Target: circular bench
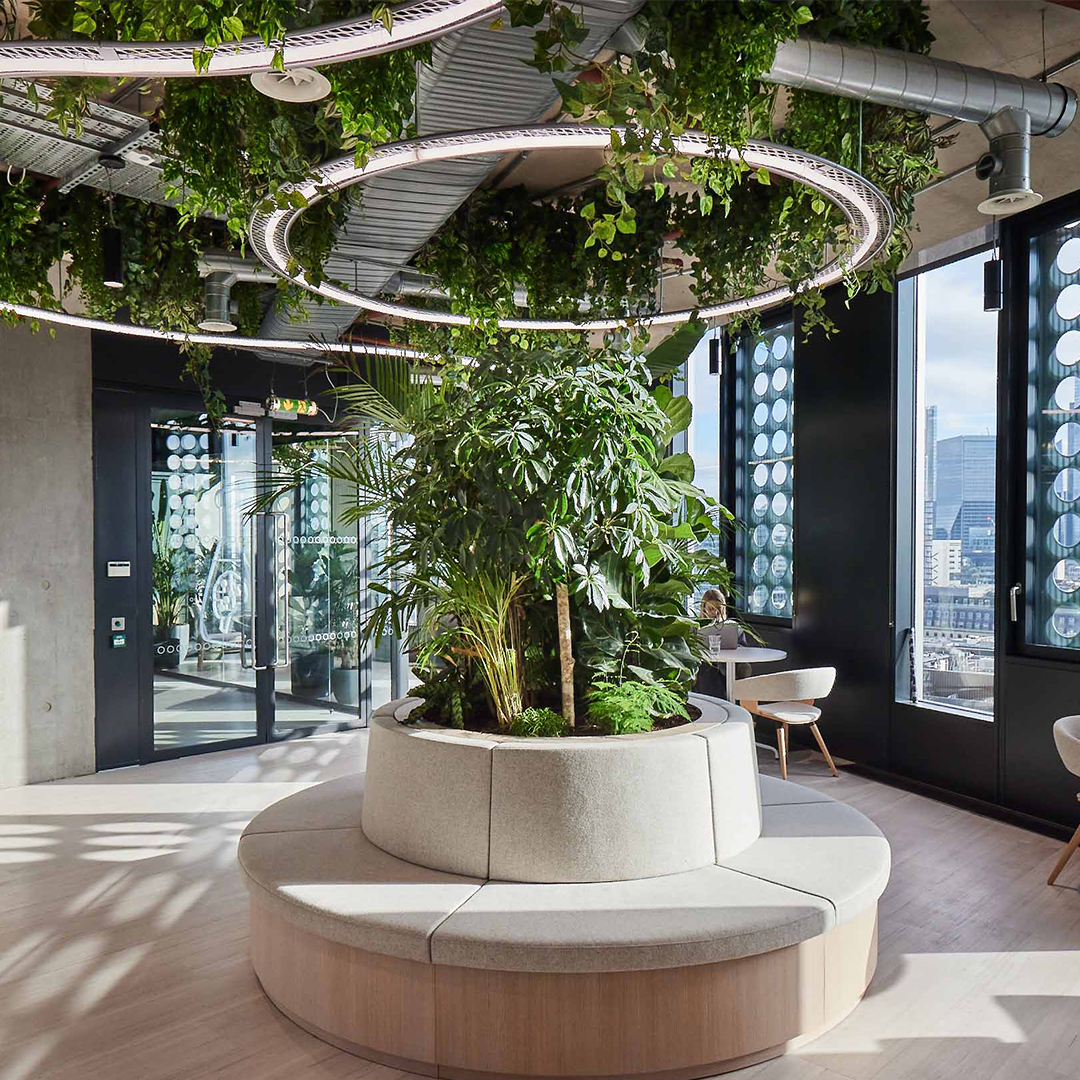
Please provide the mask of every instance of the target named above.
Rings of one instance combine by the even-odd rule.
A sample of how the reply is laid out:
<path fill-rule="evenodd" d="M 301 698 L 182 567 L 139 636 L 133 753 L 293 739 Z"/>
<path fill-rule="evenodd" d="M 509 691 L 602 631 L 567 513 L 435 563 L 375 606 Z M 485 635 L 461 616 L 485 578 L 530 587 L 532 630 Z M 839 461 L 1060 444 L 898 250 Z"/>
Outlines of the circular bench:
<path fill-rule="evenodd" d="M 707 863 L 667 874 L 608 880 L 535 881 L 495 879 L 500 826 L 496 777 L 504 765 L 517 770 L 521 752 L 502 741 L 450 733 L 457 745 L 488 742 L 457 753 L 465 771 L 484 757 L 489 763 L 487 798 L 477 796 L 474 777 L 388 765 L 399 750 L 396 702 L 373 720 L 367 779 L 355 775 L 315 786 L 273 805 L 253 819 L 241 838 L 238 855 L 251 893 L 253 966 L 270 999 L 299 1024 L 340 1048 L 414 1072 L 449 1077 L 684 1077 L 709 1075 L 764 1060 L 833 1025 L 857 1004 L 875 970 L 877 902 L 889 874 L 889 845 L 865 816 L 825 795 L 753 772 L 754 840 Z M 485 872 L 473 875 L 426 866 L 383 849 L 368 832 L 371 799 L 381 787 L 424 804 L 400 835 L 416 844 L 415 822 L 427 819 L 435 835 L 446 815 L 488 806 L 489 865 L 462 832 L 460 845 L 422 855 L 446 864 L 468 856 Z M 752 729 L 737 707 L 707 702 L 713 710 L 691 729 L 596 743 L 636 742 L 628 761 L 647 745 L 663 761 L 668 747 L 689 739 L 704 745 L 708 766 L 732 766 L 716 748 L 737 747 Z M 569 765 L 557 755 L 530 767 L 550 770 L 546 785 L 518 780 L 519 802 L 544 801 L 564 777 L 564 794 L 577 792 L 583 823 L 592 820 L 581 777 L 604 778 L 593 766 Z M 534 868 L 565 858 L 577 868 L 583 855 L 570 832 L 570 846 L 506 856 L 508 866 Z M 404 741 L 426 753 L 448 733 L 401 727 Z M 733 834 L 718 827 L 711 797 L 685 830 L 697 832 L 706 813 L 713 837 Z M 649 785 L 665 774 L 642 764 L 625 772 L 627 784 Z M 667 856 L 653 840 L 625 865 Z M 638 805 L 641 828 L 653 812 L 674 827 L 664 806 Z M 699 848 L 674 835 L 670 846 L 680 860 Z M 691 760 L 698 747 L 689 745 L 669 760 Z M 592 743 L 593 740 L 527 740 L 531 743 Z M 705 730 L 728 728 L 726 738 Z"/>

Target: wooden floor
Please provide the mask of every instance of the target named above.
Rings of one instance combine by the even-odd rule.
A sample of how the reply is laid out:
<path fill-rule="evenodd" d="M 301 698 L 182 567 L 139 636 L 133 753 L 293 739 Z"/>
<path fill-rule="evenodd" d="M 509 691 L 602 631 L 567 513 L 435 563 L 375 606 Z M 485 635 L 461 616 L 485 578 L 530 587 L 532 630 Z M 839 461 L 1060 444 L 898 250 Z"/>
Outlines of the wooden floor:
<path fill-rule="evenodd" d="M 263 748 L 215 754 L 0 793 L 0 1080 L 388 1080 L 409 1075 L 365 1062 L 317 1041 L 286 1020 L 264 998 L 247 963 L 247 899 L 235 865 L 236 837 L 256 811 L 305 785 L 363 769 L 366 733 L 326 736 Z M 1045 1080 L 1080 1079 L 1080 855 L 1050 888 L 1044 882 L 1061 846 L 1059 842 L 847 774 L 832 780 L 819 755 L 795 754 L 790 777 L 846 800 L 876 820 L 893 845 L 893 878 L 881 904 L 881 960 L 866 1001 L 842 1025 L 788 1057 L 733 1074 L 758 1080 Z M 762 770 L 777 772 L 775 759 L 762 754 Z"/>

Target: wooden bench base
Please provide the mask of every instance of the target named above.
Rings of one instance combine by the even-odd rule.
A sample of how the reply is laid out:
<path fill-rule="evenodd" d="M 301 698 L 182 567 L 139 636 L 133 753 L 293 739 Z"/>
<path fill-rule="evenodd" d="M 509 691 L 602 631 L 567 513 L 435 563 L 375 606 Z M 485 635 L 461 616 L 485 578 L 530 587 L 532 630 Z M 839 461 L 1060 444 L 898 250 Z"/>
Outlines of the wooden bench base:
<path fill-rule="evenodd" d="M 251 944 L 254 969 L 269 999 L 288 1017 L 318 1037 L 349 1052 L 408 1071 L 452 1080 L 633 1078 L 643 1080 L 689 1080 L 741 1068 L 780 1055 L 835 1025 L 857 1005 L 873 977 L 877 956 L 877 905 L 821 936 L 771 952 L 721 962 L 667 969 L 588 973 L 534 973 L 434 965 L 380 955 L 328 940 L 295 926 L 253 898 Z"/>

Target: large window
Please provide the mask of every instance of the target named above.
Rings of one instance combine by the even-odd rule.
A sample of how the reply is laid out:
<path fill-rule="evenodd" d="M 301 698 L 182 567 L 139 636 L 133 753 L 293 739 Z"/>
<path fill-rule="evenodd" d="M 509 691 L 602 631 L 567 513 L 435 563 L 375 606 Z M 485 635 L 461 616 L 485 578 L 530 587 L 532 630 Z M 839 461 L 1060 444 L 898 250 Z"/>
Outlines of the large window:
<path fill-rule="evenodd" d="M 742 605 L 752 615 L 791 620 L 793 612 L 794 437 L 793 433 L 794 327 L 790 321 L 770 327 L 759 337 L 746 337 L 738 350 L 736 384 L 736 517 L 746 526 L 738 531 L 736 569 Z"/>
<path fill-rule="evenodd" d="M 910 696 L 913 700 L 993 718 L 994 688 L 996 503 L 996 424 L 997 314 L 983 311 L 983 266 L 989 255 L 975 254 L 900 282 L 901 372 L 914 376 L 911 420 L 915 436 L 912 442 L 911 512 L 898 543 L 900 570 L 911 577 L 911 588 L 899 590 L 912 601 L 908 612 L 911 652 Z"/>

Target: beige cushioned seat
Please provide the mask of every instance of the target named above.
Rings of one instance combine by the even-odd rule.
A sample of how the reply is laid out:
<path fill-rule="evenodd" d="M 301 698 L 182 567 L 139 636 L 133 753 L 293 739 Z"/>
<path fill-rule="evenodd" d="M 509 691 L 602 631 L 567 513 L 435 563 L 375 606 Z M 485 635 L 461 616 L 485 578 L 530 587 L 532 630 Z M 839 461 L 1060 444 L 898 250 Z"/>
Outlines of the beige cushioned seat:
<path fill-rule="evenodd" d="M 313 827 L 319 813 L 326 814 L 326 821 L 336 820 L 335 795 L 319 789 L 336 786 L 337 795 L 350 789 L 343 781 L 333 781 L 294 795 L 259 815 L 241 836 L 237 855 L 253 898 L 297 926 L 342 944 L 403 959 L 430 962 L 430 937 L 435 928 L 483 884 L 482 880 L 435 871 L 397 858 L 372 845 L 359 827 Z M 359 803 L 356 778 L 350 778 L 353 800 Z"/>
<path fill-rule="evenodd" d="M 809 724 L 817 721 L 822 715 L 821 709 L 801 702 L 791 701 L 782 701 L 757 705 L 757 712 L 765 717 L 792 724 Z"/>
<path fill-rule="evenodd" d="M 857 810 L 838 800 L 764 805 L 761 837 L 746 850 L 723 861 L 724 866 L 766 880 L 827 899 L 834 905 L 837 923 L 843 923 L 864 911 L 878 899 L 888 883 L 891 861 L 889 844 L 874 824 Z"/>
<path fill-rule="evenodd" d="M 889 878 L 889 848 L 877 828 L 858 811 L 809 789 L 762 776 L 762 838 L 723 863 L 673 875 L 628 881 L 560 884 L 493 882 L 429 869 L 398 858 L 372 844 L 357 825 L 363 777 L 344 777 L 300 792 L 259 813 L 240 838 L 239 857 L 252 897 L 292 924 L 334 941 L 373 952 L 417 961 L 522 971 L 620 971 L 705 963 L 765 952 L 816 936 L 874 905 Z"/>
<path fill-rule="evenodd" d="M 832 796 L 793 782 L 785 781 L 774 777 L 761 775 L 759 781 L 761 803 L 763 807 L 784 804 L 796 804 L 816 802 L 832 802 L 836 801 Z"/>
<path fill-rule="evenodd" d="M 831 929 L 835 921 L 831 905 L 820 898 L 713 866 L 676 875 L 632 881 L 578 884 L 487 883 L 439 926 L 432 939 L 432 958 L 434 963 L 488 969 L 542 972 L 624 971 L 694 965 L 758 954 L 814 937 Z"/>

